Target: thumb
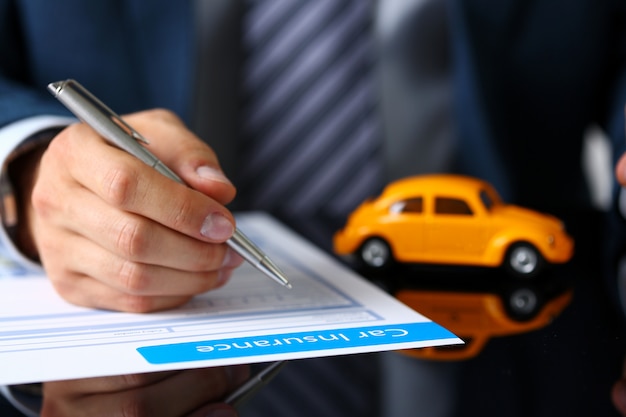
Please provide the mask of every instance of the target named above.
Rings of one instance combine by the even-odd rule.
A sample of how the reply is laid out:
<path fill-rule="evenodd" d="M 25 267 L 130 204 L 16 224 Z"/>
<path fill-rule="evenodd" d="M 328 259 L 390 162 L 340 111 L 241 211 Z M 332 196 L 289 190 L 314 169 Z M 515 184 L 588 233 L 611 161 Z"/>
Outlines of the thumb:
<path fill-rule="evenodd" d="M 198 148 L 185 150 L 180 158 L 170 166 L 178 173 L 188 186 L 205 194 L 208 195 L 220 203 L 225 205 L 232 201 L 236 194 L 236 190 L 234 186 L 224 173 L 215 158 L 208 157 L 212 152 L 208 146 L 202 143 Z"/>
<path fill-rule="evenodd" d="M 181 119 L 171 112 L 163 109 L 155 109 L 132 114 L 124 117 L 128 122 L 150 142 L 149 148 L 162 162 L 179 175 L 188 186 L 212 198 L 225 206 L 234 198 L 236 191 L 234 186 L 222 171 L 217 157 L 211 148 L 203 142 L 185 126 Z"/>

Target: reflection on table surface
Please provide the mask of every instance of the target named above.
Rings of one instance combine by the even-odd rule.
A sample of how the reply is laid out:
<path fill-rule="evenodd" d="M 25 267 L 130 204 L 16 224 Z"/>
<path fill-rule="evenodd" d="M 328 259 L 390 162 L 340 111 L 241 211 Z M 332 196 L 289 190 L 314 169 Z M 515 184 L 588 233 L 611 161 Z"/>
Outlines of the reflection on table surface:
<path fill-rule="evenodd" d="M 574 282 L 566 277 L 547 271 L 531 279 L 513 278 L 502 270 L 485 268 L 459 268 L 407 265 L 396 265 L 393 270 L 382 272 L 362 271 L 366 276 L 386 289 L 405 304 L 450 330 L 465 341 L 465 345 L 443 346 L 402 351 L 403 353 L 417 358 L 435 360 L 460 360 L 472 358 L 479 354 L 491 338 L 525 333 L 550 325 L 572 301 Z"/>
<path fill-rule="evenodd" d="M 462 345 L 440 346 L 406 350 L 402 353 L 419 358 L 435 360 L 461 360 L 473 357 L 480 353 L 491 338 L 528 332 L 549 325 L 571 301 L 573 291 L 569 288 L 552 296 L 546 296 L 533 287 L 521 283 L 508 291 L 486 292 L 469 292 L 450 290 L 435 290 L 403 289 L 394 294 L 402 302 L 434 321 L 450 330 L 466 342 Z"/>
<path fill-rule="evenodd" d="M 567 219 L 568 229 L 573 232 L 576 242 L 576 254 L 571 262 L 548 269 L 531 281 L 513 280 L 499 269 L 429 267 L 417 265 L 398 265 L 383 274 L 360 272 L 421 313 L 445 326 L 470 343 L 459 349 L 428 349 L 421 351 L 405 351 L 397 356 L 394 372 L 400 368 L 404 375 L 391 389 L 396 399 L 416 396 L 416 384 L 437 384 L 437 378 L 445 375 L 445 391 L 451 411 L 443 416 L 618 416 L 610 397 L 611 387 L 621 376 L 626 350 L 624 316 L 615 303 L 616 282 L 608 269 L 603 234 L 603 226 L 598 217 L 585 214 Z M 414 375 L 430 375 L 431 383 L 420 381 Z M 423 398 L 422 404 L 436 401 Z"/>

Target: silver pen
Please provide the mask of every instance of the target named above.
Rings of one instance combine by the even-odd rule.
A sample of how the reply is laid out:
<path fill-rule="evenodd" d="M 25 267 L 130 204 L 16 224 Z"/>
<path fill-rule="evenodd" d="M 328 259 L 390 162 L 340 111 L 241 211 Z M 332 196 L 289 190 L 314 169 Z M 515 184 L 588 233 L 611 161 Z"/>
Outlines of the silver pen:
<path fill-rule="evenodd" d="M 225 398 L 224 402 L 233 406 L 234 407 L 240 406 L 249 398 L 264 386 L 268 384 L 279 372 L 286 363 L 285 361 L 277 361 L 269 365 L 254 375 L 248 380 Z"/>
<path fill-rule="evenodd" d="M 115 146 L 133 155 L 166 176 L 184 185 L 183 180 L 143 146 L 148 144 L 147 140 L 124 121 L 114 112 L 76 81 L 71 79 L 48 84 L 48 90 L 77 117 L 82 121 L 90 126 L 105 139 Z M 248 262 L 276 282 L 285 287 L 292 288 L 284 273 L 248 238 L 237 228 L 234 233 L 227 241 L 227 244 Z"/>

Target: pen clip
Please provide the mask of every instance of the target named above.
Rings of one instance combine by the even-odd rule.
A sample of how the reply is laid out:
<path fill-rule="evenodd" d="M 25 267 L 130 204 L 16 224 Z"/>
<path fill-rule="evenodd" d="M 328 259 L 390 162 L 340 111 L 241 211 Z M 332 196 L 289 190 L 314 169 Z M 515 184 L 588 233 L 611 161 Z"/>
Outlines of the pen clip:
<path fill-rule="evenodd" d="M 86 99 L 88 100 L 116 125 L 122 129 L 131 137 L 137 141 L 149 146 L 149 141 L 128 124 L 116 113 L 81 85 L 81 84 L 74 80 L 67 80 L 64 82 L 56 85 L 55 88 L 57 94 L 65 85 L 69 84 L 80 94 Z"/>
<path fill-rule="evenodd" d="M 149 141 L 128 124 L 116 113 L 107 106 L 96 97 L 87 90 L 83 88 L 80 84 L 76 83 L 77 87 L 80 87 L 81 93 L 85 95 L 97 106 L 116 124 L 121 128 L 126 131 L 126 133 L 134 139 L 146 145 L 149 145 Z"/>

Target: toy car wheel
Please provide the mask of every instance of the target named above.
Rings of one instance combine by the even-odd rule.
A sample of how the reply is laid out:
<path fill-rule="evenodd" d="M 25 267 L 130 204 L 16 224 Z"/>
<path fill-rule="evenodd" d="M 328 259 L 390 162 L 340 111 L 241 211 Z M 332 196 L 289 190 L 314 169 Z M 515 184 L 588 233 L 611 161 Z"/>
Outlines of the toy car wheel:
<path fill-rule="evenodd" d="M 527 243 L 518 243 L 511 246 L 507 253 L 505 261 L 506 263 L 506 269 L 515 276 L 527 278 L 533 277 L 538 274 L 542 267 L 544 262 L 542 256 L 535 247 Z"/>
<path fill-rule="evenodd" d="M 359 252 L 360 259 L 366 267 L 380 270 L 389 267 L 393 261 L 390 247 L 383 239 L 377 238 L 370 238 L 360 247 Z"/>
<path fill-rule="evenodd" d="M 511 317 L 515 320 L 521 321 L 528 320 L 535 316 L 541 306 L 541 301 L 537 292 L 531 288 L 523 287 L 512 290 L 508 293 L 506 303 L 507 301 L 507 309 Z"/>

